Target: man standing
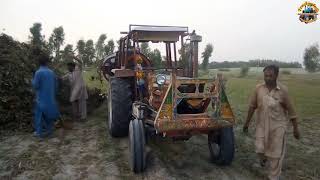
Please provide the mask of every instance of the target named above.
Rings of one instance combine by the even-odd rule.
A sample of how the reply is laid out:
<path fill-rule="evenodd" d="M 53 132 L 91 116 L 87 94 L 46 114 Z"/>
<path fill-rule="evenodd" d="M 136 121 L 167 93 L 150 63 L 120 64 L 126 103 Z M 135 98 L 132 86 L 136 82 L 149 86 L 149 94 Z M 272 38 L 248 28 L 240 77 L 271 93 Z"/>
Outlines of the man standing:
<path fill-rule="evenodd" d="M 49 56 L 42 53 L 40 53 L 38 59 L 40 67 L 35 73 L 32 82 L 33 87 L 36 91 L 35 119 L 34 118 L 35 124 L 35 136 L 42 138 L 46 135 L 51 136 L 52 134 L 54 122 L 60 115 L 57 105 L 56 100 L 57 84 L 57 80 L 54 72 L 47 67 L 47 63 L 49 62 Z"/>
<path fill-rule="evenodd" d="M 67 65 L 68 67 L 69 73 L 64 76 L 63 79 L 68 79 L 70 83 L 70 87 L 71 91 L 70 96 L 70 102 L 72 103 L 73 115 L 73 120 L 76 121 L 76 120 L 85 121 L 87 117 L 86 101 L 88 98 L 87 90 L 83 79 L 82 72 L 82 68 L 78 66 L 73 62 L 69 62 Z"/>
<path fill-rule="evenodd" d="M 278 180 L 280 176 L 282 164 L 284 158 L 286 147 L 286 134 L 289 121 L 290 120 L 293 126 L 293 134 L 296 139 L 300 138 L 297 122 L 297 117 L 288 95 L 287 87 L 277 82 L 277 79 L 280 68 L 274 65 L 269 65 L 263 69 L 265 83 L 257 85 L 251 100 L 249 108 L 246 122 L 243 128 L 243 132 L 248 132 L 248 128 L 252 117 L 256 109 L 256 138 L 255 142 L 256 152 L 259 155 L 261 166 L 264 166 L 268 161 L 269 167 L 268 178 L 271 180 Z"/>

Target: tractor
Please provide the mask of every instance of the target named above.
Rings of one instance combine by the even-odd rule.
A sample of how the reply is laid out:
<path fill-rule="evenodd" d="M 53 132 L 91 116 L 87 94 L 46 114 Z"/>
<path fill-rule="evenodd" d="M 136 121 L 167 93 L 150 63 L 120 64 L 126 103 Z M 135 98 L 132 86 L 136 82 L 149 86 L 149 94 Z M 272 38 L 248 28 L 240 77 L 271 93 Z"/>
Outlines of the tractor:
<path fill-rule="evenodd" d="M 202 134 L 207 135 L 210 159 L 215 163 L 221 165 L 231 165 L 234 155 L 234 139 L 233 126 L 235 122 L 235 118 L 227 98 L 222 74 L 217 74 L 216 78 L 204 79 L 198 78 L 198 44 L 202 41 L 202 37 L 193 32 L 189 33 L 188 27 L 180 26 L 129 25 L 129 32 L 122 32 L 123 36 L 119 41 L 118 51 L 105 57 L 101 66 L 102 74 L 109 84 L 108 99 L 107 129 L 112 137 L 120 137 L 129 136 L 129 146 L 130 156 L 129 160 L 130 168 L 136 173 L 144 172 L 146 165 L 146 140 L 153 136 L 159 136 L 165 138 L 172 138 L 176 140 L 187 140 L 194 135 Z M 148 42 L 165 44 L 165 51 L 166 55 L 162 63 L 163 67 L 156 68 L 153 61 L 141 52 L 140 45 L 144 42 Z M 177 46 L 179 46 L 180 61 L 177 60 Z"/>

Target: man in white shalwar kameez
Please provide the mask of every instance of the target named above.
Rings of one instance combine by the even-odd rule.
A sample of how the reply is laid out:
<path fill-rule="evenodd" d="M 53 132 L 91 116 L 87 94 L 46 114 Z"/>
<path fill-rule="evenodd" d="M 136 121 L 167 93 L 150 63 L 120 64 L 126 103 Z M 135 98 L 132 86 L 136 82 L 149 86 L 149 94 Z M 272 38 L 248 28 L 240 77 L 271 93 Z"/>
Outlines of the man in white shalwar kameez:
<path fill-rule="evenodd" d="M 76 121 L 82 121 L 86 120 L 87 116 L 87 111 L 86 102 L 88 98 L 87 90 L 86 87 L 82 74 L 82 69 L 81 65 L 77 65 L 73 62 L 67 63 L 68 67 L 69 73 L 64 76 L 63 79 L 65 79 L 69 80 L 71 93 L 70 91 L 70 99 L 69 99 L 72 104 L 73 116 L 73 120 Z"/>
<path fill-rule="evenodd" d="M 279 67 L 274 65 L 269 65 L 263 69 L 265 83 L 257 85 L 251 99 L 246 122 L 243 128 L 243 132 L 248 132 L 248 128 L 252 117 L 255 111 L 257 112 L 256 125 L 256 141 L 255 139 L 256 153 L 259 155 L 261 166 L 265 166 L 266 162 L 268 162 L 268 180 L 279 180 L 280 178 L 282 165 L 286 151 L 286 136 L 289 124 L 290 121 L 293 126 L 293 134 L 296 139 L 300 139 L 300 134 L 297 121 L 297 116 L 288 94 L 288 88 L 277 81 L 279 71 Z"/>

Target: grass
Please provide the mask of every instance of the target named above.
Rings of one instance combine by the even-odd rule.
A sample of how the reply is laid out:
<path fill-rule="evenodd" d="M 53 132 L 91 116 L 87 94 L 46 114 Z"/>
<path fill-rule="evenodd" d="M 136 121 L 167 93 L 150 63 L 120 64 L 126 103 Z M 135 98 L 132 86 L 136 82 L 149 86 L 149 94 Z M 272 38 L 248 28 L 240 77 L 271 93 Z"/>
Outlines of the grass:
<path fill-rule="evenodd" d="M 292 101 L 296 108 L 298 114 L 301 119 L 310 118 L 315 118 L 320 117 L 320 100 L 320 94 L 318 93 L 320 89 L 320 75 L 314 75 L 319 77 L 314 80 L 312 75 L 302 75 L 295 74 L 291 75 L 280 75 L 279 81 L 288 87 L 290 96 Z M 249 98 L 253 91 L 256 84 L 263 82 L 262 76 L 257 75 L 256 77 L 250 76 L 246 78 L 235 78 L 233 77 L 228 79 L 227 86 L 230 98 L 233 104 L 235 104 L 240 107 L 241 112 L 242 111 L 246 110 Z"/>
<path fill-rule="evenodd" d="M 291 74 L 291 71 L 289 70 L 283 70 L 279 73 L 287 75 Z"/>
<path fill-rule="evenodd" d="M 317 166 L 320 159 L 320 144 L 317 139 L 320 139 L 320 74 L 318 73 L 309 74 L 300 69 L 287 69 L 292 74 L 280 74 L 279 79 L 280 82 L 288 87 L 290 97 L 296 109 L 299 119 L 299 126 L 302 137 L 299 142 L 292 138 L 292 128 L 289 126 L 287 153 L 285 162 L 283 166 L 284 167 L 283 176 L 287 179 L 316 179 L 320 178 L 320 168 Z M 254 151 L 254 128 L 250 128 L 250 135 L 246 136 L 241 132 L 244 121 L 246 117 L 249 99 L 256 85 L 263 82 L 262 69 L 260 68 L 250 68 L 248 76 L 244 78 L 238 78 L 239 69 L 233 69 L 228 72 L 223 72 L 223 74 L 227 79 L 226 88 L 227 86 L 227 94 L 237 120 L 237 123 L 235 128 L 236 140 L 237 158 L 235 160 L 234 165 L 240 168 L 244 167 L 251 170 L 257 177 L 262 176 L 262 172 L 258 171 L 251 165 L 256 157 Z M 213 77 L 218 73 L 218 70 L 210 70 L 204 77 L 208 78 Z M 247 160 L 238 160 L 243 158 Z"/>
<path fill-rule="evenodd" d="M 217 70 L 221 71 L 225 71 L 223 72 L 227 71 L 227 72 L 231 70 L 227 68 L 220 68 Z"/>
<path fill-rule="evenodd" d="M 279 81 L 288 87 L 289 93 L 300 119 L 320 118 L 320 73 L 316 73 L 310 74 L 300 69 L 290 68 L 291 74 L 279 74 Z M 224 76 L 227 80 L 227 87 L 228 97 L 234 109 L 242 112 L 243 114 L 247 109 L 249 99 L 255 87 L 259 83 L 263 83 L 263 79 L 262 68 L 250 68 L 248 75 L 244 78 L 237 78 L 240 72 L 240 68 L 230 68 L 230 71 L 222 73 Z M 221 73 L 216 69 L 212 69 L 202 76 L 204 78 L 210 78 L 214 77 L 217 73 Z"/>

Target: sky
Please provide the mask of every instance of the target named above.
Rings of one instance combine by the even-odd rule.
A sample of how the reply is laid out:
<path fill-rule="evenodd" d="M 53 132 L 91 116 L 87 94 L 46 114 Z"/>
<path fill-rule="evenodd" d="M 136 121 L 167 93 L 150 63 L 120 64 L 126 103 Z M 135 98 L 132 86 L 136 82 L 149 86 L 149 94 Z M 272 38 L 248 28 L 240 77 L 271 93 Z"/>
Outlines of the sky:
<path fill-rule="evenodd" d="M 197 34 L 201 35 L 203 40 L 200 44 L 200 54 L 204 49 L 205 45 L 209 43 L 213 44 L 214 50 L 210 61 L 245 61 L 258 58 L 275 59 L 288 62 L 297 61 L 302 62 L 304 49 L 309 46 L 320 41 L 320 16 L 317 22 L 307 24 L 301 23 L 298 18 L 297 11 L 303 0 L 218 0 L 199 0 L 195 1 L 181 0 L 98 0 L 0 0 L 0 33 L 6 33 L 21 41 L 28 41 L 29 29 L 33 23 L 38 22 L 42 23 L 43 33 L 47 40 L 54 28 L 63 25 L 66 43 L 75 44 L 80 39 L 92 39 L 96 41 L 101 33 L 105 33 L 109 39 L 119 40 L 120 31 L 128 31 L 128 24 L 172 25 L 177 26 L 189 26 L 189 31 L 196 30 Z M 320 0 L 310 0 L 315 3 L 320 7 Z"/>

